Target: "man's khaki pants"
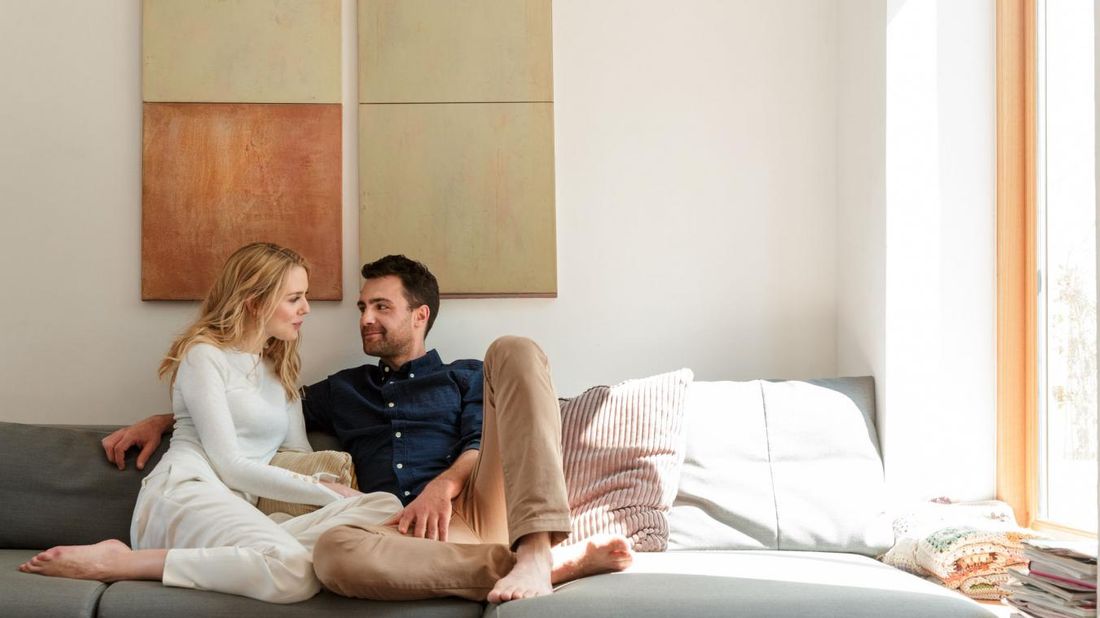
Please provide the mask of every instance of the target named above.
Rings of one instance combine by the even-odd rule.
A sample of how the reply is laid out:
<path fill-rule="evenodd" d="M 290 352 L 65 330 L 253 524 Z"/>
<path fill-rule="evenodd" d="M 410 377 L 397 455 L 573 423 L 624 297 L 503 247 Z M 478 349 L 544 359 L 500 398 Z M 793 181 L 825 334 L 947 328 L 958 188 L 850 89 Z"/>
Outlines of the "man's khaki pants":
<path fill-rule="evenodd" d="M 481 446 L 478 461 L 464 489 L 454 501 L 448 542 L 403 536 L 392 526 L 339 526 L 322 535 L 314 550 L 314 568 L 324 586 L 344 596 L 382 600 L 412 600 L 448 596 L 484 601 L 496 582 L 512 570 L 515 560 L 512 549 L 520 538 L 530 533 L 549 532 L 553 545 L 567 537 L 570 527 L 568 504 L 562 467 L 560 413 L 545 354 L 531 339 L 504 336 L 491 344 L 484 361 L 484 414 Z"/>

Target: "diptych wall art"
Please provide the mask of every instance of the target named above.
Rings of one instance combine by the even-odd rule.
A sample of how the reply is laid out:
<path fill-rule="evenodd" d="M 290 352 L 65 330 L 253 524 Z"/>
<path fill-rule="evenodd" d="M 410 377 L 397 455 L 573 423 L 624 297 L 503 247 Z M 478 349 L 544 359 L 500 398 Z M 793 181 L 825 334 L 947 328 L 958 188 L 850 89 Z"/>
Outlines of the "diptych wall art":
<path fill-rule="evenodd" d="M 360 257 L 365 262 L 390 253 L 403 253 L 427 263 L 439 277 L 444 296 L 555 296 L 557 292 L 554 176 L 551 0 L 358 0 Z M 341 298 L 341 0 L 143 0 L 143 150 L 142 299 L 201 299 L 226 255 L 247 242 L 266 240 L 298 249 L 312 264 L 311 297 L 322 300 Z"/>
<path fill-rule="evenodd" d="M 341 299 L 341 39 L 340 0 L 143 0 L 143 84 L 142 299 L 202 299 L 225 258 L 238 247 L 252 241 L 272 241 L 299 251 L 311 264 L 310 294 L 318 300 Z"/>

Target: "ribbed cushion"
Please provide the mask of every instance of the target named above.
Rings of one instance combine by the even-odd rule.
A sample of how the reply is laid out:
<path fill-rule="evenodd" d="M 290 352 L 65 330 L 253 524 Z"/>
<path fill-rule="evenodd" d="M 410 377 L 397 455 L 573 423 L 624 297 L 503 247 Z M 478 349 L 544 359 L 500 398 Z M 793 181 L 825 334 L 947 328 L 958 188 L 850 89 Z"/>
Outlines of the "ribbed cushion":
<path fill-rule="evenodd" d="M 278 452 L 269 463 L 274 466 L 286 469 L 308 476 L 314 476 L 319 474 L 332 476 L 323 478 L 357 489 L 358 488 L 353 461 L 349 453 L 338 451 L 325 450 L 308 453 L 289 451 Z M 269 514 L 277 512 L 297 516 L 306 514 L 317 510 L 318 506 L 288 502 L 260 497 L 256 506 L 262 513 Z"/>
<path fill-rule="evenodd" d="M 675 496 L 683 455 L 683 418 L 687 389 L 694 376 L 689 369 L 681 370 L 648 378 L 626 381 L 614 386 L 594 387 L 577 397 L 562 403 L 563 460 L 572 520 L 572 533 L 565 543 L 577 542 L 597 534 L 620 534 L 628 538 L 636 551 L 662 551 L 667 547 L 668 535 L 667 513 Z"/>

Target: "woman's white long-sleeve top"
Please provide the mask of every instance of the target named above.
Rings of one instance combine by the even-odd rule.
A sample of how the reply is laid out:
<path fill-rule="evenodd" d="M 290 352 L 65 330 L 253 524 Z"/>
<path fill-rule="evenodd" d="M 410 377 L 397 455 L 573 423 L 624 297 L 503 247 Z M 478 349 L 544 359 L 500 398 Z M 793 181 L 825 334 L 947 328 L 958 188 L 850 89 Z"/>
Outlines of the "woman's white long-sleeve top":
<path fill-rule="evenodd" d="M 318 479 L 267 465 L 279 448 L 308 452 L 312 450 L 307 440 L 300 400 L 288 402 L 284 389 L 270 366 L 257 355 L 224 349 L 208 344 L 197 344 L 190 347 L 179 365 L 172 391 L 175 426 L 168 451 L 158 466 L 170 465 L 207 480 L 218 480 L 251 503 L 262 497 L 305 504 L 324 505 L 339 499 L 339 494 L 321 485 Z"/>

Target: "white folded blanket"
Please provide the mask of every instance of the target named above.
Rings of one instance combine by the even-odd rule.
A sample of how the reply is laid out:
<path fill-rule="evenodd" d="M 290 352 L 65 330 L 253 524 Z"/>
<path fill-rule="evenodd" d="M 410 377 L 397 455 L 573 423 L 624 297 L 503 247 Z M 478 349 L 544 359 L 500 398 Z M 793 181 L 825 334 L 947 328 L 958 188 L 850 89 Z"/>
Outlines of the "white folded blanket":
<path fill-rule="evenodd" d="M 1007 567 L 1027 562 L 1022 553 L 1021 540 L 1039 536 L 1017 525 L 1011 507 L 999 500 L 962 503 L 934 502 L 923 504 L 895 519 L 894 526 L 896 539 L 894 547 L 880 558 L 886 563 L 912 573 L 924 576 L 949 588 L 958 589 L 972 598 L 985 599 L 998 599 L 1008 595 L 1003 586 L 1007 581 Z"/>

